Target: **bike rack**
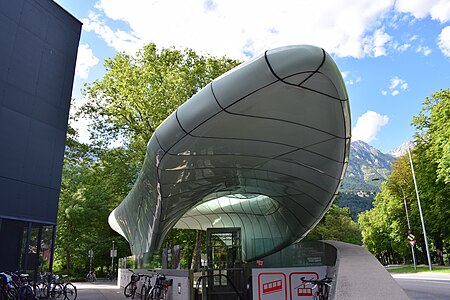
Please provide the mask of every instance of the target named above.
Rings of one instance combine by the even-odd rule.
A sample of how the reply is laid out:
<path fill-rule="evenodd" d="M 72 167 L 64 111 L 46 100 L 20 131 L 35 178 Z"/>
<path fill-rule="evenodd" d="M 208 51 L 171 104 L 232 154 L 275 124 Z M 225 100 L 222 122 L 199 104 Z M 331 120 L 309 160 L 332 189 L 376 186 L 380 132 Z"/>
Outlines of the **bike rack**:
<path fill-rule="evenodd" d="M 230 284 L 233 289 L 240 300 L 244 300 L 243 299 L 241 295 L 236 288 L 234 284 L 227 275 L 223 274 L 211 274 L 207 275 L 203 275 L 198 278 L 197 281 L 194 293 L 194 298 L 195 300 L 199 300 L 199 286 L 202 279 L 210 277 L 215 277 L 222 276 L 226 278 L 226 279 Z"/>

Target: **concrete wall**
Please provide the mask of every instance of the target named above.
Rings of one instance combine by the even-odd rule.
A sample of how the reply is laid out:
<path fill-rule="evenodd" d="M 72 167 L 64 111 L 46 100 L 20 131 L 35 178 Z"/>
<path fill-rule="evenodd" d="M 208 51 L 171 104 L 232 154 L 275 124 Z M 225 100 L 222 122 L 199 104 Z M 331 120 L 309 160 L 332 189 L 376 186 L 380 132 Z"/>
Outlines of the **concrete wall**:
<path fill-rule="evenodd" d="M 337 256 L 335 270 L 335 275 L 331 293 L 332 299 L 402 299 L 410 299 L 403 290 L 373 255 L 369 253 L 366 249 L 361 246 L 335 241 L 323 241 L 335 247 L 337 251 Z"/>
<path fill-rule="evenodd" d="M 193 290 L 192 288 L 193 284 L 192 277 L 193 279 L 192 273 L 188 270 L 180 270 L 164 269 L 162 270 L 156 270 L 157 274 L 165 274 L 167 279 L 172 279 L 173 281 L 172 286 L 168 290 L 168 299 L 175 300 L 184 300 L 193 299 Z M 119 269 L 118 278 L 118 286 L 123 288 L 130 282 L 132 273 L 129 269 Z M 133 271 L 140 274 L 154 274 L 154 272 L 144 269 L 134 269 Z M 138 284 L 137 292 L 139 293 L 141 289 L 143 282 L 143 277 Z M 153 277 L 151 282 L 153 286 L 156 277 Z"/>

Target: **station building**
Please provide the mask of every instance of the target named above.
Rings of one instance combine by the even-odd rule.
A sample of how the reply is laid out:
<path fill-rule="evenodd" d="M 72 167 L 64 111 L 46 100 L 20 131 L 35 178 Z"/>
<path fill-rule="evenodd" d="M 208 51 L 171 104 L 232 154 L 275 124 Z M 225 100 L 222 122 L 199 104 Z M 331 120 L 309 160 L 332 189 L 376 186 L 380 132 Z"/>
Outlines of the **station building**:
<path fill-rule="evenodd" d="M 52 264 L 58 206 L 67 128 L 78 46 L 82 24 L 65 10 L 51 0 L 0 0 L 0 271 L 33 271 L 39 268 L 50 268 Z"/>

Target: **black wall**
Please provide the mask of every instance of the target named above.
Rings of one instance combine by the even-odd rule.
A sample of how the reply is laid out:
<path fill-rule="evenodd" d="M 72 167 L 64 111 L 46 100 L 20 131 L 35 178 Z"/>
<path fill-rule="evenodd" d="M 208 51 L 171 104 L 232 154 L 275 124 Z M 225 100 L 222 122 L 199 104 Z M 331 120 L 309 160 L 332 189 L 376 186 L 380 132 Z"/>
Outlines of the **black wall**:
<path fill-rule="evenodd" d="M 81 23 L 52 1 L 48 0 L 1 0 L 0 5 L 0 218 L 7 218 L 52 224 L 56 224 L 57 208 L 59 196 L 68 116 L 69 111 L 77 52 L 81 28 Z"/>
<path fill-rule="evenodd" d="M 0 0 L 0 271 L 25 269 L 37 270 L 39 262 L 36 258 L 43 254 L 35 245 L 45 246 L 41 236 L 30 232 L 41 232 L 45 225 L 56 225 L 68 116 L 70 105 L 77 52 L 81 29 L 80 22 L 51 0 Z"/>

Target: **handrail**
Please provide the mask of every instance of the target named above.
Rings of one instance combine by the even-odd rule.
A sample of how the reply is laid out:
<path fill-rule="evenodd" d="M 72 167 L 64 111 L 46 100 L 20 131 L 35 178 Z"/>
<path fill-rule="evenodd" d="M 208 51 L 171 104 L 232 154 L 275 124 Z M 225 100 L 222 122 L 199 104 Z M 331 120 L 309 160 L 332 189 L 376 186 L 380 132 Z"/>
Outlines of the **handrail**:
<path fill-rule="evenodd" d="M 194 294 L 194 298 L 195 300 L 199 300 L 198 297 L 199 286 L 201 281 L 203 278 L 212 277 L 221 276 L 225 277 L 230 284 L 234 290 L 236 294 L 240 300 L 243 300 L 242 296 L 240 294 L 236 288 L 233 283 L 227 275 L 221 273 L 219 274 L 215 274 L 201 275 L 197 280 L 196 286 Z"/>

